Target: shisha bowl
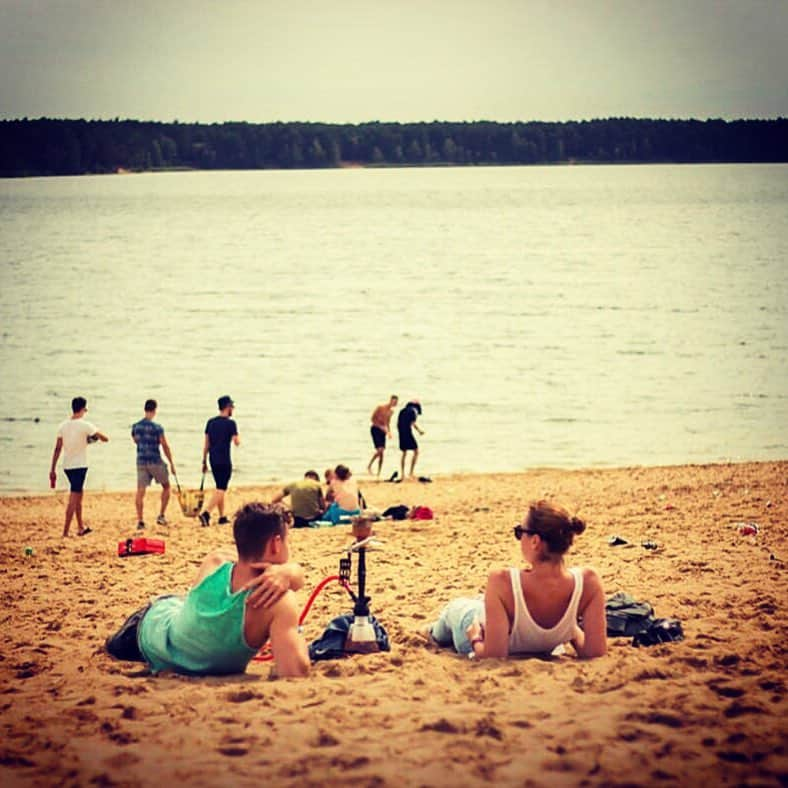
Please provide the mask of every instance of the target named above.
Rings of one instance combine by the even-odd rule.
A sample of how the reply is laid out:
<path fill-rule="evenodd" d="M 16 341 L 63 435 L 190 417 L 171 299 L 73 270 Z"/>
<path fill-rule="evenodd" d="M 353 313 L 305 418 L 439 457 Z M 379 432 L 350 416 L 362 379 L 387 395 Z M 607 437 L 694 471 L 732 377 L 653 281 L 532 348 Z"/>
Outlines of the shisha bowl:
<path fill-rule="evenodd" d="M 351 525 L 352 535 L 355 537 L 356 541 L 361 541 L 368 538 L 372 535 L 372 529 L 374 520 L 369 516 L 362 514 L 351 518 Z"/>

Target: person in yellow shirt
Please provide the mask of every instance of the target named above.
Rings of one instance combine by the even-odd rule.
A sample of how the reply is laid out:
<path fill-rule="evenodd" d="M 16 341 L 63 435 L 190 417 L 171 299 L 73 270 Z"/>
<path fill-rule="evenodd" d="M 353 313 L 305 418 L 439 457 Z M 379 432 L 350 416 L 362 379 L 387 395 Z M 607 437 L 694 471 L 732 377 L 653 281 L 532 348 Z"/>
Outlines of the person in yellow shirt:
<path fill-rule="evenodd" d="M 319 477 L 316 471 L 310 470 L 304 474 L 304 479 L 286 485 L 272 500 L 273 504 L 279 503 L 286 497 L 290 496 L 290 501 L 294 527 L 307 527 L 311 521 L 319 520 L 325 511 L 326 506 Z"/>

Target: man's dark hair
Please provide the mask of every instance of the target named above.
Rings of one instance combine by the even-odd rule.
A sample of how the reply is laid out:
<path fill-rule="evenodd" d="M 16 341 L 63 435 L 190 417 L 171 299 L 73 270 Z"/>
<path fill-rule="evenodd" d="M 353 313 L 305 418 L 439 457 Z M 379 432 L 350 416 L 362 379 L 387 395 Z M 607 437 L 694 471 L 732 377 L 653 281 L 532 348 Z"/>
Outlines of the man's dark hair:
<path fill-rule="evenodd" d="M 239 557 L 244 560 L 252 561 L 261 559 L 268 543 L 272 538 L 278 535 L 285 538 L 291 517 L 290 512 L 283 507 L 276 504 L 267 504 L 255 502 L 245 505 L 236 512 L 234 519 L 233 533 Z"/>
<path fill-rule="evenodd" d="M 304 478 L 307 478 L 312 479 L 319 482 L 320 478 L 316 471 L 312 470 L 308 470 L 304 475 Z"/>
<path fill-rule="evenodd" d="M 71 402 L 72 413 L 76 414 L 87 407 L 87 400 L 83 397 L 74 397 Z"/>
<path fill-rule="evenodd" d="M 154 399 L 148 399 L 145 403 L 144 408 L 145 412 L 151 412 L 157 410 L 157 401 Z"/>
<path fill-rule="evenodd" d="M 346 466 L 342 464 L 336 466 L 334 470 L 335 475 L 342 481 L 346 481 L 352 475 L 350 469 Z"/>

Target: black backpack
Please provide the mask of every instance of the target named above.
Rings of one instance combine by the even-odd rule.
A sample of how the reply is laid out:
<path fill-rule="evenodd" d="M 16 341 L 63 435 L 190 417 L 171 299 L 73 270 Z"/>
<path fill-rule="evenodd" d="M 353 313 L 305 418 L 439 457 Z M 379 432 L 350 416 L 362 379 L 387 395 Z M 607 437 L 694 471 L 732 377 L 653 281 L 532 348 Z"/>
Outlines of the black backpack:
<path fill-rule="evenodd" d="M 638 634 L 646 631 L 656 618 L 653 607 L 647 602 L 638 602 L 630 594 L 623 592 L 617 592 L 606 600 L 605 610 L 606 616 L 608 637 L 633 637 Z"/>
<path fill-rule="evenodd" d="M 390 517 L 396 520 L 403 520 L 407 518 L 410 509 L 404 505 L 398 505 L 396 506 L 392 506 L 386 509 L 383 513 L 382 517 Z"/>
<path fill-rule="evenodd" d="M 618 592 L 606 600 L 605 611 L 608 637 L 633 637 L 632 646 L 649 646 L 667 642 L 683 640 L 683 629 L 680 621 L 673 618 L 656 618 L 653 608 L 648 602 L 639 602 L 626 592 Z"/>

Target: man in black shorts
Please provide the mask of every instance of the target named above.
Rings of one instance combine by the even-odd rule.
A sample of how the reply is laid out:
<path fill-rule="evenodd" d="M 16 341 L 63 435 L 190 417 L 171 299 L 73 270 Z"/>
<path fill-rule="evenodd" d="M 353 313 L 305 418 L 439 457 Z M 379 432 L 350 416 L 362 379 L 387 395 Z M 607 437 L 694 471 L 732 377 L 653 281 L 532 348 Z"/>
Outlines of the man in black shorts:
<path fill-rule="evenodd" d="M 398 414 L 397 426 L 399 437 L 399 447 L 402 452 L 401 465 L 402 478 L 405 479 L 405 472 L 406 456 L 408 451 L 413 451 L 410 467 L 410 477 L 414 476 L 415 467 L 418 457 L 418 445 L 413 434 L 414 428 L 421 436 L 425 433 L 416 423 L 416 419 L 423 412 L 419 400 L 412 400 Z"/>
<path fill-rule="evenodd" d="M 206 424 L 202 466 L 203 474 L 208 470 L 207 458 L 210 458 L 210 465 L 216 488 L 211 499 L 199 516 L 202 526 L 210 525 L 210 511 L 218 506 L 219 516 L 218 524 L 227 524 L 229 519 L 225 516 L 224 499 L 232 473 L 231 453 L 231 443 L 239 446 L 240 440 L 236 423 L 232 418 L 234 403 L 230 396 L 224 395 L 217 400 L 219 415 L 208 420 Z"/>
<path fill-rule="evenodd" d="M 391 437 L 390 423 L 393 412 L 398 402 L 398 396 L 392 395 L 388 403 L 382 403 L 376 407 L 371 416 L 371 424 L 370 431 L 375 451 L 368 465 L 368 473 L 372 474 L 372 466 L 377 458 L 378 464 L 377 475 L 380 476 L 387 437 Z"/>
<path fill-rule="evenodd" d="M 84 418 L 87 411 L 87 400 L 83 397 L 74 397 L 71 403 L 72 417 L 60 424 L 52 457 L 50 472 L 50 483 L 53 490 L 56 485 L 56 465 L 62 451 L 63 454 L 63 469 L 70 482 L 70 494 L 66 510 L 63 537 L 68 536 L 72 519 L 76 515 L 79 536 L 85 536 L 92 530 L 84 525 L 82 514 L 82 504 L 84 484 L 87 472 L 87 445 L 98 440 L 106 442 L 110 439 Z"/>

